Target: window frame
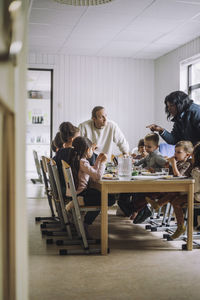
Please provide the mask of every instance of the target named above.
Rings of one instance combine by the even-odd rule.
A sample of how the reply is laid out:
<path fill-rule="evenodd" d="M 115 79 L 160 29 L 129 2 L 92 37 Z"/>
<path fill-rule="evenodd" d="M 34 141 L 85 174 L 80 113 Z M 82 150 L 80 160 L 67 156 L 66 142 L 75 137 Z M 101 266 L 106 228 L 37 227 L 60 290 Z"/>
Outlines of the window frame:
<path fill-rule="evenodd" d="M 192 67 L 195 63 L 191 64 L 190 63 L 187 67 L 187 91 L 190 98 L 191 96 L 192 91 L 197 90 L 195 89 L 200 89 L 200 82 L 196 84 L 193 85 L 189 83 L 193 82 L 192 81 Z"/>

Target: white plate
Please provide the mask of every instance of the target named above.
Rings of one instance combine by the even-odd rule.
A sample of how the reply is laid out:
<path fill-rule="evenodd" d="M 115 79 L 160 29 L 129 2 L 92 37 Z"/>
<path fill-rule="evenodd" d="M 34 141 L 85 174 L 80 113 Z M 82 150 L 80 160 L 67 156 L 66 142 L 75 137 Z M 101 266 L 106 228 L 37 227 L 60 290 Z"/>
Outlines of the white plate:
<path fill-rule="evenodd" d="M 139 175 L 138 176 L 134 176 L 133 175 L 132 180 L 154 180 L 161 179 L 164 177 L 162 176 L 154 176 L 156 175 L 152 176 L 147 175 L 149 176 Z"/>
<path fill-rule="evenodd" d="M 118 179 L 120 178 L 116 177 L 111 176 L 113 177 L 108 177 L 102 176 L 102 179 L 105 180 L 120 180 Z"/>
<path fill-rule="evenodd" d="M 164 174 L 161 172 L 152 173 L 148 172 L 141 172 L 142 175 L 147 176 L 159 176 Z"/>
<path fill-rule="evenodd" d="M 178 177 L 174 176 L 170 175 L 172 176 L 168 175 L 165 175 L 167 176 L 163 176 L 163 179 L 170 180 L 178 180 L 176 179 L 180 180 L 178 179 L 185 179 L 189 177 L 185 176 L 182 176 Z"/>

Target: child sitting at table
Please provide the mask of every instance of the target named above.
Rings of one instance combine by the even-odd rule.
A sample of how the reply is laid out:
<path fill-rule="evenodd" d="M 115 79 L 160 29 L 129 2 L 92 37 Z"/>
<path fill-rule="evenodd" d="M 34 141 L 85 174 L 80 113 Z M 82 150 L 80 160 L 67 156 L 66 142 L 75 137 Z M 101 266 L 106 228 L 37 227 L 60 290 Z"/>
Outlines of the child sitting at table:
<path fill-rule="evenodd" d="M 193 144 L 189 141 L 179 141 L 175 146 L 175 155 L 172 157 L 167 159 L 169 165 L 170 162 L 170 174 L 172 174 L 175 176 L 190 176 L 191 168 L 191 162 L 190 157 L 192 153 L 193 149 Z M 163 205 L 167 203 L 169 199 L 169 196 L 177 195 L 177 193 L 153 193 L 146 195 L 145 200 L 139 202 L 139 200 L 135 202 L 135 204 L 134 211 L 138 212 L 135 208 L 141 208 L 142 204 L 149 203 L 151 204 L 153 208 L 158 208 Z M 155 197 L 157 199 L 159 198 L 158 202 L 154 202 Z M 134 221 L 137 222 L 137 219 Z"/>
<path fill-rule="evenodd" d="M 137 149 L 134 148 L 132 151 L 132 152 L 131 156 L 136 160 L 142 159 L 143 158 L 147 156 L 149 154 L 146 151 L 144 143 L 144 139 L 140 139 L 138 143 Z"/>
<path fill-rule="evenodd" d="M 88 138 L 79 136 L 73 140 L 72 145 L 73 147 L 68 162 L 71 167 L 75 185 L 76 190 L 78 196 L 82 196 L 84 198 L 84 202 L 86 206 L 101 206 L 101 192 L 93 188 L 90 188 L 88 184 L 90 179 L 94 181 L 94 182 L 99 180 L 103 174 L 105 169 L 105 164 L 107 160 L 106 154 L 102 153 L 99 154 L 95 162 L 94 166 L 91 166 L 88 159 L 92 157 L 94 149 L 92 142 Z M 90 211 L 86 213 L 84 220 L 84 225 L 87 235 L 88 231 L 88 225 L 91 225 L 95 219 L 98 215 L 100 211 Z M 108 206 L 114 205 L 115 201 L 115 196 L 112 194 L 108 194 Z"/>
<path fill-rule="evenodd" d="M 181 141 L 176 144 L 175 149 L 175 156 L 168 160 L 172 163 L 173 174 L 176 176 L 181 176 L 185 175 L 188 176 L 192 175 L 195 180 L 195 187 L 194 191 L 195 191 L 194 197 L 195 201 L 200 202 L 200 143 L 195 146 L 193 153 L 192 153 L 193 147 L 192 143 L 188 141 Z M 146 196 L 146 201 L 151 204 L 154 209 L 158 209 L 169 202 L 174 206 L 174 212 L 176 216 L 178 226 L 176 231 L 171 237 L 171 239 L 175 239 L 179 237 L 183 233 L 184 233 L 186 229 L 184 225 L 184 221 L 183 212 L 182 208 L 187 201 L 187 195 L 178 193 L 165 193 L 163 197 L 156 197 L 160 199 L 156 201 Z M 189 158 L 192 154 L 192 163 Z"/>
<path fill-rule="evenodd" d="M 67 164 L 69 160 L 69 156 L 72 148 L 72 143 L 79 133 L 79 128 L 78 128 L 71 123 L 69 122 L 64 122 L 60 124 L 59 129 L 60 137 L 63 144 L 63 147 L 58 150 L 53 158 L 55 161 L 57 165 L 59 174 L 62 191 L 64 198 L 66 194 L 66 188 L 65 181 L 62 169 L 62 165 L 61 161 L 63 160 L 67 162 Z"/>
<path fill-rule="evenodd" d="M 143 168 L 147 169 L 152 172 L 159 171 L 166 165 L 166 161 L 159 151 L 159 138 L 158 134 L 154 133 L 150 133 L 145 136 L 144 141 L 145 149 L 148 154 L 147 156 L 143 158 L 136 162 L 135 161 L 133 158 L 133 162 L 136 167 L 137 166 L 142 165 Z"/>
<path fill-rule="evenodd" d="M 133 159 L 133 161 L 136 167 L 137 166 L 141 165 L 145 168 L 151 172 L 159 171 L 166 165 L 166 161 L 165 159 L 160 153 L 158 149 L 159 142 L 159 138 L 158 134 L 154 133 L 150 133 L 145 136 L 144 141 L 145 148 L 148 154 L 147 156 L 143 158 L 136 162 Z M 120 194 L 120 198 L 118 202 L 118 204 L 121 209 L 125 214 L 127 216 L 131 216 L 131 219 L 134 219 L 139 211 L 145 207 L 143 206 L 146 206 L 145 194 L 138 193 L 134 193 L 133 195 L 132 193 L 133 200 L 133 204 L 132 208 L 128 207 L 127 206 L 127 201 L 124 201 L 125 195 L 126 194 Z M 147 213 L 151 214 L 150 209 Z M 131 195 L 127 194 L 127 197 Z"/>

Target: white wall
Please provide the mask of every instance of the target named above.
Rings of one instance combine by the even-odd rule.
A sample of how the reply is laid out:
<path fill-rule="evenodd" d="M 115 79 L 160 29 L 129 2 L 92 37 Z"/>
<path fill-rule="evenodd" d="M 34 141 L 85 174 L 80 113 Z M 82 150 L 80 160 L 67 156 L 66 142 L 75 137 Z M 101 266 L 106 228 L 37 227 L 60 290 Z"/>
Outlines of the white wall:
<path fill-rule="evenodd" d="M 165 96 L 174 91 L 180 89 L 180 62 L 191 57 L 196 55 L 200 53 L 200 37 L 188 43 L 165 55 L 161 57 L 155 61 L 155 122 L 167 129 L 171 129 L 173 123 L 169 123 L 166 119 L 166 115 L 164 112 L 164 100 Z"/>
<path fill-rule="evenodd" d="M 37 54 L 31 53 L 29 56 L 29 67 L 42 68 L 54 68 L 54 110 L 53 114 L 54 130 L 54 135 L 58 129 L 59 124 L 64 121 L 70 121 L 76 125 L 90 118 L 92 108 L 97 105 L 105 106 L 109 118 L 117 122 L 127 138 L 131 147 L 135 146 L 139 138 L 143 137 L 148 131 L 145 127 L 148 123 L 154 121 L 154 64 L 153 60 L 140 60 L 115 58 L 95 57 L 77 56 L 55 55 Z"/>

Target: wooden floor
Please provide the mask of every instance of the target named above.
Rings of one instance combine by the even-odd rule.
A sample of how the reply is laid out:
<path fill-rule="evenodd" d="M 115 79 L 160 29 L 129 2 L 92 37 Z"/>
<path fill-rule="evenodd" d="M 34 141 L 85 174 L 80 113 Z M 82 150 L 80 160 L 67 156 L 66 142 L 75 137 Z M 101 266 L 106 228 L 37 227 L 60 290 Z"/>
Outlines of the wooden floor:
<path fill-rule="evenodd" d="M 161 299 L 180 300 L 189 299 L 196 300 L 200 298 L 200 270 L 199 266 L 200 254 L 200 250 L 194 250 L 191 252 L 181 250 L 181 242 L 168 242 L 161 239 L 163 233 L 152 233 L 148 232 L 144 229 L 144 225 L 133 225 L 131 221 L 127 218 L 121 217 L 116 217 L 114 210 L 110 211 L 109 220 L 109 244 L 111 251 L 107 257 L 98 255 L 92 256 L 58 256 L 58 248 L 55 244 L 47 246 L 45 240 L 42 236 L 40 230 L 40 224 L 35 224 L 34 216 L 49 215 L 49 211 L 46 198 L 41 185 L 27 184 L 27 191 L 29 230 L 29 288 L 30 300 L 72 300 L 119 300 L 133 299 L 140 300 L 163 300 Z M 100 237 L 100 223 L 98 218 L 91 229 L 91 234 L 96 237 Z"/>

